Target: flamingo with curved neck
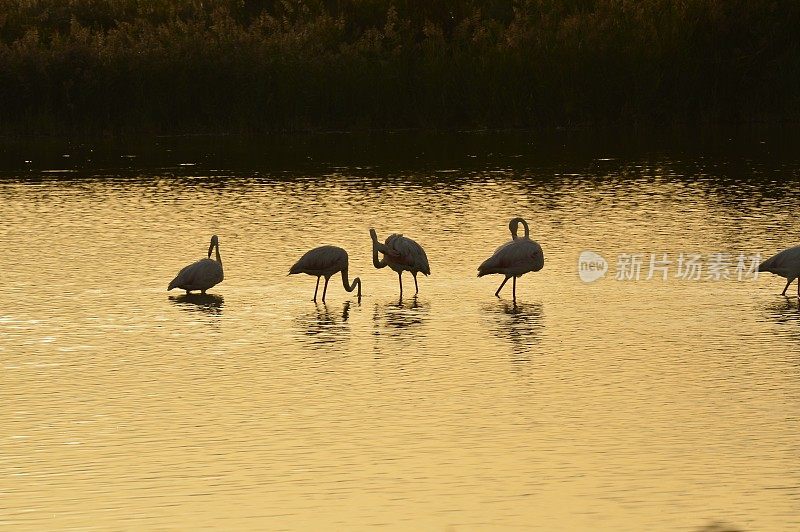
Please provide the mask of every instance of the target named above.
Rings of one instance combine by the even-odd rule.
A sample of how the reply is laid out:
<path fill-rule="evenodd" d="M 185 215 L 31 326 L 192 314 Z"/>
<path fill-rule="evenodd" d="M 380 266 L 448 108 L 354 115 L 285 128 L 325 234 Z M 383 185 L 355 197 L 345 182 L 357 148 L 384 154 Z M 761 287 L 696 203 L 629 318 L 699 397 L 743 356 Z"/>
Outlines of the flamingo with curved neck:
<path fill-rule="evenodd" d="M 524 234 L 524 238 L 530 239 L 530 234 L 529 227 L 527 223 L 522 217 L 517 217 L 510 220 L 509 225 L 509 229 L 512 235 L 512 240 L 516 240 L 518 237 L 517 235 L 518 225 L 521 224 L 523 225 L 525 233 Z"/>
<path fill-rule="evenodd" d="M 538 243 L 531 240 L 528 224 L 524 219 L 518 217 L 511 219 L 508 226 L 513 239 L 498 247 L 492 256 L 483 262 L 478 268 L 478 277 L 491 274 L 501 274 L 506 276 L 494 295 L 499 297 L 500 292 L 509 279 L 513 277 L 513 298 L 516 302 L 516 279 L 528 272 L 541 270 L 544 264 L 544 258 L 542 248 Z M 523 237 L 518 237 L 517 233 L 519 224 L 523 225 L 525 233 Z"/>
<path fill-rule="evenodd" d="M 341 272 L 343 286 L 348 293 L 358 288 L 357 297 L 361 299 L 361 280 L 357 276 L 351 283 L 348 278 L 348 254 L 344 249 L 336 246 L 327 245 L 314 248 L 303 255 L 289 270 L 289 275 L 303 273 L 317 277 L 317 279 L 313 301 L 316 302 L 320 278 L 326 277 L 322 298 L 324 304 L 330 278 L 337 272 Z"/>
<path fill-rule="evenodd" d="M 384 243 L 379 242 L 375 228 L 370 228 L 370 234 L 372 241 L 372 255 L 374 268 L 380 269 L 388 266 L 397 273 L 400 287 L 400 297 L 402 298 L 403 291 L 402 276 L 402 271 L 410 271 L 414 279 L 416 292 L 419 293 L 417 278 L 417 274 L 421 272 L 425 275 L 430 275 L 430 267 L 424 249 L 415 241 L 400 234 L 391 234 Z M 379 260 L 377 252 L 383 253 L 383 258 Z"/>

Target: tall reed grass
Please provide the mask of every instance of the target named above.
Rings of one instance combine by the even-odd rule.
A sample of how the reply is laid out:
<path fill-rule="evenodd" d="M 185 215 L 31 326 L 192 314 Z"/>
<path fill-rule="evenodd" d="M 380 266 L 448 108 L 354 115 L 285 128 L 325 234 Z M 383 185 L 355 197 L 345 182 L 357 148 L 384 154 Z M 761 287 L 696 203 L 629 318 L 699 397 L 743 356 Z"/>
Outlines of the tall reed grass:
<path fill-rule="evenodd" d="M 598 124 L 751 122 L 800 120 L 800 1 L 785 0 L 311 0 L 0 0 L 0 132 L 206 132 L 373 128 L 493 128 Z"/>

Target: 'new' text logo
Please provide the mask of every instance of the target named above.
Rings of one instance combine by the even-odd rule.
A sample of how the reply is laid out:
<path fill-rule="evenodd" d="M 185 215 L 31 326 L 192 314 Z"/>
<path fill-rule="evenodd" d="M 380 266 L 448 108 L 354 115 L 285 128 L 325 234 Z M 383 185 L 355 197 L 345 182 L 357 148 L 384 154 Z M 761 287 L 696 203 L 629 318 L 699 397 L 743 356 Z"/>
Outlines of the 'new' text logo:
<path fill-rule="evenodd" d="M 604 257 L 597 253 L 589 250 L 585 250 L 580 253 L 578 260 L 578 273 L 581 280 L 586 283 L 591 283 L 603 277 L 608 272 L 608 264 Z"/>

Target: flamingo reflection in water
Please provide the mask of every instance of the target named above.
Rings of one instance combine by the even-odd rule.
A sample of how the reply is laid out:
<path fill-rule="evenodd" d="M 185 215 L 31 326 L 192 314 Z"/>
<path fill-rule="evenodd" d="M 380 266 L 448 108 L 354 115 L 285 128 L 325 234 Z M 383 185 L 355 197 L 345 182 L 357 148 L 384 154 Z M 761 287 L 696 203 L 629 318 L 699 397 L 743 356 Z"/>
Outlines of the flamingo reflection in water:
<path fill-rule="evenodd" d="M 518 357 L 518 361 L 528 360 L 531 348 L 540 342 L 544 330 L 543 305 L 539 303 L 530 303 L 520 304 L 516 302 L 505 301 L 500 303 L 499 308 L 495 307 L 496 303 L 485 307 L 486 315 L 494 322 L 491 327 L 493 334 L 500 339 L 509 342 L 513 353 Z"/>
<path fill-rule="evenodd" d="M 207 314 L 217 316 L 221 316 L 224 304 L 224 300 L 223 296 L 216 294 L 182 294 L 177 296 L 169 296 L 169 300 L 183 309 L 191 311 L 198 311 Z"/>
<path fill-rule="evenodd" d="M 299 338 L 313 346 L 317 346 L 336 343 L 346 339 L 349 333 L 349 326 L 348 321 L 350 316 L 352 301 L 344 301 L 341 312 L 333 310 L 326 304 L 316 304 L 314 311 L 297 317 L 295 321 L 301 334 Z"/>

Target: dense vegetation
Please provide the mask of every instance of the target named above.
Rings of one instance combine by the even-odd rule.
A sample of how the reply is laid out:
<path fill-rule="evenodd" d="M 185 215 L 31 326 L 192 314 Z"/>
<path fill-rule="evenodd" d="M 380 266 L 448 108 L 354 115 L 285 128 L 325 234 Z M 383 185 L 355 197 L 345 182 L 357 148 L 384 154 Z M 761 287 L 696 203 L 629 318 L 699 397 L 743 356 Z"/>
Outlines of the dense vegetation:
<path fill-rule="evenodd" d="M 322 128 L 453 128 L 632 123 L 785 121 L 800 119 L 800 2 L 791 0 L 0 0 L 0 132 L 239 131 Z"/>

